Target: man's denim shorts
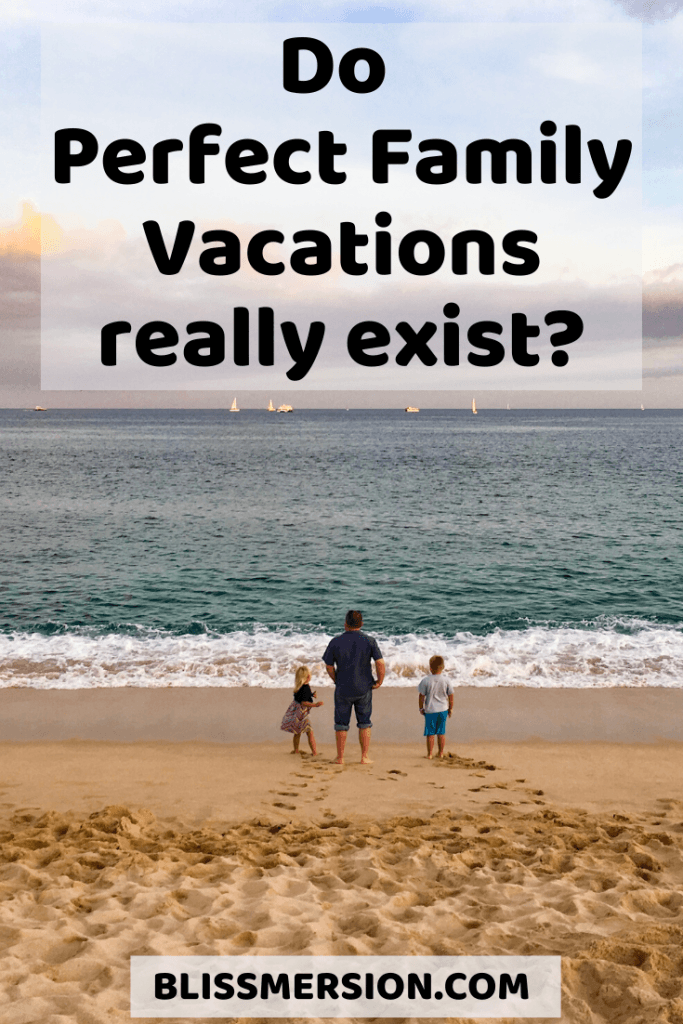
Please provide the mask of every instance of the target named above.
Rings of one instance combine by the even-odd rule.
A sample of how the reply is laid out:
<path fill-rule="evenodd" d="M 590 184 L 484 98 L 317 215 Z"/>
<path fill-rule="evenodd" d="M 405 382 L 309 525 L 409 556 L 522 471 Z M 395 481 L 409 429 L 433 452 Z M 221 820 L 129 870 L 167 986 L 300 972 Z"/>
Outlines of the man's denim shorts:
<path fill-rule="evenodd" d="M 442 711 L 434 713 L 425 713 L 425 719 L 424 736 L 445 735 L 446 727 L 446 723 L 448 716 L 448 711 Z"/>
<path fill-rule="evenodd" d="M 335 731 L 348 731 L 351 717 L 351 709 L 355 708 L 356 721 L 359 729 L 371 728 L 372 698 L 372 689 L 365 694 L 358 697 L 349 697 L 339 694 L 335 690 Z"/>

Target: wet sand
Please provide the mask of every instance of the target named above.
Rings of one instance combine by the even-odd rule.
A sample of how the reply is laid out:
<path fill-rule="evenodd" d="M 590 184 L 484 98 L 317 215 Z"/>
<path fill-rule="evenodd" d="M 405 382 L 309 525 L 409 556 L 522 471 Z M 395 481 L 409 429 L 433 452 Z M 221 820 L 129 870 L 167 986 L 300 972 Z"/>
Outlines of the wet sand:
<path fill-rule="evenodd" d="M 135 740 L 202 740 L 222 743 L 277 741 L 282 737 L 278 727 L 290 697 L 290 691 L 224 687 L 95 688 L 78 690 L 0 689 L 0 740 L 58 740 L 76 738 L 127 742 Z M 683 688 L 666 688 L 534 689 L 522 687 L 458 687 L 449 733 L 456 742 L 522 741 L 535 738 L 555 742 L 577 741 L 652 742 L 659 739 L 683 741 Z M 422 733 L 415 686 L 406 688 L 384 687 L 374 693 L 373 738 L 385 742 L 411 742 Z M 323 740 L 333 741 L 333 687 L 316 686 L 325 706 L 313 712 L 314 727 Z"/>

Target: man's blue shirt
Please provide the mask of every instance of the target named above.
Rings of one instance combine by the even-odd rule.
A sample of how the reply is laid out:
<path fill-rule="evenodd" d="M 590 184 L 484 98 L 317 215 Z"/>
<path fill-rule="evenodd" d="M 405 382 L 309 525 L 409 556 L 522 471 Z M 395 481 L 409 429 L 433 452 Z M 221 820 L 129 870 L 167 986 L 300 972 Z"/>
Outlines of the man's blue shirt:
<path fill-rule="evenodd" d="M 335 686 L 338 695 L 353 699 L 362 696 L 372 689 L 373 679 L 371 661 L 381 660 L 383 656 L 375 639 L 360 631 L 345 631 L 345 632 L 331 640 L 323 656 L 326 665 L 334 665 L 336 672 Z"/>

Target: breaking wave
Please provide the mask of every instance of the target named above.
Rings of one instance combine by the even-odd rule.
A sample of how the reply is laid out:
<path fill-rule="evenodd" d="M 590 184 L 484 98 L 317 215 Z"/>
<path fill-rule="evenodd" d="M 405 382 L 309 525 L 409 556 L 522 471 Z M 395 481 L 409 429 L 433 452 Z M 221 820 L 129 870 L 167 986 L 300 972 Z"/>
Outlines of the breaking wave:
<path fill-rule="evenodd" d="M 85 628 L 48 636 L 38 633 L 0 634 L 0 686 L 46 688 L 204 686 L 290 688 L 295 667 L 307 662 L 321 682 L 326 681 L 321 656 L 331 636 L 322 631 L 259 627 L 227 633 L 178 634 L 140 627 L 128 631 L 100 633 Z M 413 686 L 428 669 L 429 656 L 438 652 L 445 658 L 447 674 L 456 686 L 597 687 L 683 686 L 683 624 L 669 625 L 638 619 L 602 619 L 573 625 L 530 624 L 520 629 L 496 629 L 484 636 L 465 632 L 449 636 L 432 633 L 377 636 L 387 665 L 386 685 Z"/>

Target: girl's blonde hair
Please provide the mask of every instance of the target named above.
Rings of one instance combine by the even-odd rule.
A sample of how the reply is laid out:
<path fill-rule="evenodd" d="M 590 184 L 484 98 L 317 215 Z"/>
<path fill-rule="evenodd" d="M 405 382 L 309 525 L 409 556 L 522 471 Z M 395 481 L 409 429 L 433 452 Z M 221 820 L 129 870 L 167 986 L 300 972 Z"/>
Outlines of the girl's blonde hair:
<path fill-rule="evenodd" d="M 295 675 L 295 683 L 294 692 L 296 692 L 307 682 L 311 679 L 311 670 L 306 666 L 301 665 L 297 669 Z"/>

